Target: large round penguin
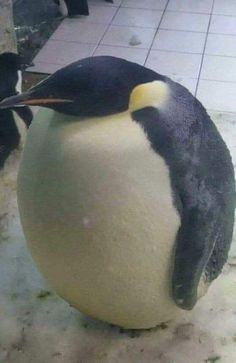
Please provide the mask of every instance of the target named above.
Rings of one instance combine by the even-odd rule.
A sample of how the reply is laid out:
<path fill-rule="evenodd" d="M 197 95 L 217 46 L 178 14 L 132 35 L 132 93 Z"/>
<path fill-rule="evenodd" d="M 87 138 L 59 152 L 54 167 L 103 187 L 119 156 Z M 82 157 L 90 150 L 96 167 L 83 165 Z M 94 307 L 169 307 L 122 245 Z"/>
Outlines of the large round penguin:
<path fill-rule="evenodd" d="M 11 107 L 17 104 L 38 105 L 54 109 L 40 112 L 30 128 L 18 179 L 18 192 L 20 215 L 28 244 L 39 267 L 58 293 L 73 305 L 86 314 L 128 328 L 148 328 L 170 319 L 181 309 L 192 309 L 201 293 L 219 274 L 226 260 L 232 237 L 235 193 L 233 166 L 228 149 L 202 105 L 185 88 L 169 79 L 139 65 L 114 57 L 95 57 L 81 60 L 58 71 L 25 94 L 8 99 L 1 103 L 1 107 Z"/>

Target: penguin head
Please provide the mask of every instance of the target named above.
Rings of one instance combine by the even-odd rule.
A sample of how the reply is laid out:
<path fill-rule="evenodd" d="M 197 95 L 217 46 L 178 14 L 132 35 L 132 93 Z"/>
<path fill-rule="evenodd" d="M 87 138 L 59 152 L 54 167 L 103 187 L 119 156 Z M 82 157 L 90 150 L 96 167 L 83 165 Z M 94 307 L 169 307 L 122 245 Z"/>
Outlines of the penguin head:
<path fill-rule="evenodd" d="M 20 70 L 23 68 L 24 63 L 22 58 L 18 54 L 10 52 L 5 52 L 0 54 L 0 69 L 15 71 Z"/>
<path fill-rule="evenodd" d="M 0 80 L 1 78 L 0 87 L 0 100 L 2 100 L 7 97 L 18 94 L 17 93 L 16 86 L 19 79 L 19 73 L 21 69 L 22 63 L 20 56 L 14 53 L 8 52 L 0 54 Z"/>
<path fill-rule="evenodd" d="M 17 96 L 9 98 L 0 103 L 0 108 L 9 108 L 18 105 L 36 105 L 51 108 L 62 113 L 84 117 L 104 116 L 125 111 L 129 109 L 134 110 L 146 106 L 152 101 L 154 88 L 158 88 L 165 81 L 165 77 L 157 74 L 153 71 L 134 63 L 129 62 L 123 59 L 106 56 L 101 56 L 97 57 L 92 57 L 81 60 L 59 70 L 32 88 L 27 92 Z M 164 87 L 160 87 L 161 99 L 164 98 Z M 147 93 L 148 88 L 147 83 L 154 82 Z M 160 81 L 158 83 L 152 81 Z"/>
<path fill-rule="evenodd" d="M 0 80 L 1 78 L 0 87 L 0 101 L 8 97 L 18 94 L 21 90 L 21 82 L 22 78 L 21 71 L 27 68 L 30 65 L 20 55 L 10 52 L 5 52 L 0 54 Z"/>

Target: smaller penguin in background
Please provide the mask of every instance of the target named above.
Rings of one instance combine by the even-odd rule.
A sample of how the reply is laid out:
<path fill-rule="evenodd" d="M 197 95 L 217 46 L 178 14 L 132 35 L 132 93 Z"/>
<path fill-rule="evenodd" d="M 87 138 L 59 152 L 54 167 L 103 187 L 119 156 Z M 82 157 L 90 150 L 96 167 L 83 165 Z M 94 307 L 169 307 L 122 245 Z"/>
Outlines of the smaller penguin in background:
<path fill-rule="evenodd" d="M 66 17 L 66 16 L 71 17 L 75 17 L 81 15 L 89 15 L 89 10 L 87 0 L 54 0 L 54 1 L 59 7 L 59 9 L 62 15 Z M 113 3 L 113 0 L 104 0 L 109 3 Z"/>
<path fill-rule="evenodd" d="M 0 110 L 0 169 L 2 169 L 7 159 L 13 150 L 19 146 L 20 140 L 20 135 L 14 115 L 13 111 L 15 111 L 19 118 L 23 121 L 27 128 L 28 128 L 32 120 L 33 116 L 31 109 L 27 106 L 16 107 L 10 110 L 8 109 Z M 0 101 L 7 97 L 16 95 L 21 93 L 22 75 L 21 71 L 24 67 L 24 64 L 20 56 L 14 53 L 8 52 L 0 54 Z"/>
<path fill-rule="evenodd" d="M 88 7 L 87 0 L 79 0 L 81 1 L 75 0 L 54 0 L 54 1 L 59 7 L 59 9 L 62 15 L 64 16 L 75 17 L 79 15 L 89 15 L 89 11 Z"/>

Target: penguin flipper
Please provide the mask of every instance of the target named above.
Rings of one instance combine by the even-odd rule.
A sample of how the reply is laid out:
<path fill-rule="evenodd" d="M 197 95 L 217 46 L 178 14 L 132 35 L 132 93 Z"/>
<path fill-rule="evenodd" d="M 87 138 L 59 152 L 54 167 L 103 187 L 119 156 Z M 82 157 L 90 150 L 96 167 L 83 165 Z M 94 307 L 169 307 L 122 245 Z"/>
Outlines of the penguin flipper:
<path fill-rule="evenodd" d="M 174 269 L 172 279 L 172 292 L 175 303 L 181 308 L 187 310 L 191 310 L 197 302 L 198 296 L 198 288 L 200 280 L 204 273 L 209 260 L 212 254 L 219 231 L 218 218 L 217 219 L 218 209 L 213 207 L 207 211 L 205 211 L 198 207 L 193 207 L 190 209 L 184 209 L 182 219 L 181 226 L 178 232 L 176 244 L 176 248 L 174 260 Z"/>
<path fill-rule="evenodd" d="M 169 109 L 159 110 L 153 107 L 148 107 L 131 113 L 132 117 L 144 130 L 153 149 L 163 157 L 169 167 L 175 205 L 180 214 L 181 224 L 176 237 L 176 245 L 172 278 L 172 296 L 176 304 L 182 309 L 191 310 L 197 301 L 198 297 L 198 288 L 201 278 L 205 277 L 208 284 L 219 275 L 227 258 L 232 238 L 234 220 L 235 196 L 234 171 L 229 151 L 213 123 L 199 102 L 187 93 L 186 98 L 189 104 L 193 103 L 193 112 L 187 110 L 183 104 L 184 114 L 178 112 L 181 108 L 181 97 L 175 97 L 179 105 L 169 103 Z M 181 94 L 185 91 L 178 85 Z"/>
<path fill-rule="evenodd" d="M 175 302 L 180 308 L 188 310 L 192 309 L 197 300 L 198 285 L 214 247 L 217 221 L 217 216 L 220 212 L 214 193 L 210 192 L 207 187 L 203 184 L 200 191 L 199 179 L 195 177 L 195 170 L 190 166 L 184 165 L 184 168 L 179 167 L 180 163 L 184 164 L 182 155 L 186 154 L 185 147 L 186 141 L 178 140 L 171 130 L 173 130 L 173 125 L 168 126 L 168 119 L 158 110 L 153 107 L 148 107 L 134 112 L 133 111 L 132 116 L 135 121 L 140 123 L 148 137 L 153 149 L 162 156 L 170 167 L 170 176 L 172 180 L 173 196 L 181 218 L 181 225 L 177 233 L 176 240 L 176 246 L 174 260 L 174 266 L 172 278 L 172 295 Z M 178 126 L 177 130 L 182 128 Z"/>
<path fill-rule="evenodd" d="M 28 106 L 23 106 L 21 107 L 17 107 L 13 108 L 13 109 L 24 122 L 28 129 L 31 123 L 33 118 L 33 114 L 31 110 Z"/>
<path fill-rule="evenodd" d="M 183 213 L 182 222 L 177 237 L 173 276 L 172 281 L 173 297 L 177 305 L 182 309 L 191 310 L 197 301 L 198 297 L 198 289 L 200 280 L 204 275 L 204 282 L 207 286 L 220 274 L 227 259 L 232 239 L 234 220 L 235 198 L 233 181 L 232 179 L 231 191 L 225 199 L 224 207 L 213 197 L 214 201 L 211 200 L 211 206 L 206 212 L 199 207 L 185 210 Z"/>

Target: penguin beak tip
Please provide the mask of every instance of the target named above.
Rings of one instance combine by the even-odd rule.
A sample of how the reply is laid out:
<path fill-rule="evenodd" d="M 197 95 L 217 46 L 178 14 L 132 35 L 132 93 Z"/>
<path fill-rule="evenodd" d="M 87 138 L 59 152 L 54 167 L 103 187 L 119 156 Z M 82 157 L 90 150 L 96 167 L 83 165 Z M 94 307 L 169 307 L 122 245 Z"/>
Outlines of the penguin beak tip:
<path fill-rule="evenodd" d="M 24 105 L 24 101 L 26 101 L 26 97 L 20 94 L 21 95 L 16 95 L 3 99 L 0 103 L 0 109 L 5 109 L 14 107 L 18 106 L 22 106 Z"/>

